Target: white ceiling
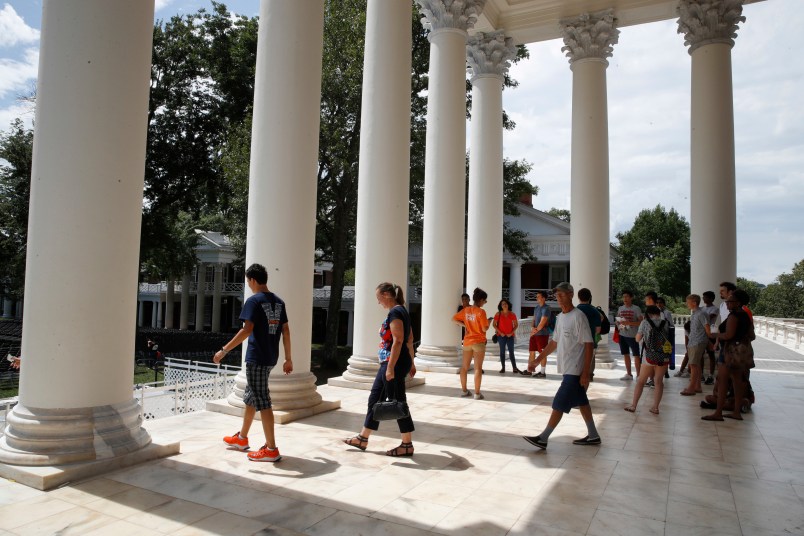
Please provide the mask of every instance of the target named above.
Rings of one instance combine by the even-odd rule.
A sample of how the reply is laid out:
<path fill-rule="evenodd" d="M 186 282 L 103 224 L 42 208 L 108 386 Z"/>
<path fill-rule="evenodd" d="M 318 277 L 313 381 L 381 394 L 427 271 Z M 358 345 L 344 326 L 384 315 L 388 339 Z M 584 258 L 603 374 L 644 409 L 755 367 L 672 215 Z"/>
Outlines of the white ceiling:
<path fill-rule="evenodd" d="M 483 13 L 475 26 L 475 31 L 503 30 L 519 44 L 549 40 L 561 37 L 559 30 L 559 19 L 574 17 L 586 12 L 592 13 L 610 8 L 614 8 L 619 27 L 677 18 L 676 9 L 679 0 L 488 0 Z M 754 3 L 761 0 L 745 0 L 744 4 Z"/>

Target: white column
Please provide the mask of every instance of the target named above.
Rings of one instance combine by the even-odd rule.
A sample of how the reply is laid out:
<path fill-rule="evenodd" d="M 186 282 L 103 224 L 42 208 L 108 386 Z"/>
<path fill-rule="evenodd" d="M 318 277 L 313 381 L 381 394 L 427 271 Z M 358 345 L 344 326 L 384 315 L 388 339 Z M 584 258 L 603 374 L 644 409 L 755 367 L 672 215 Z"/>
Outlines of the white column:
<path fill-rule="evenodd" d="M 608 64 L 606 58 L 612 55 L 613 45 L 617 43 L 619 34 L 613 12 L 609 10 L 560 21 L 565 46 L 561 49 L 569 56 L 573 79 L 572 111 L 571 188 L 571 214 L 570 279 L 576 290 L 585 287 L 589 289 L 597 303 L 607 304 L 609 293 L 609 170 L 606 71 Z"/>
<path fill-rule="evenodd" d="M 517 50 L 511 38 L 506 38 L 502 31 L 486 34 L 479 32 L 469 38 L 467 49 L 468 62 L 471 68 L 472 97 L 467 228 L 467 290 L 470 294 L 478 286 L 487 292 L 489 304 L 494 308 L 502 296 L 503 230 L 503 122 L 502 93 L 504 77 Z"/>
<path fill-rule="evenodd" d="M 179 329 L 184 330 L 188 330 L 188 320 L 190 304 L 190 297 L 191 277 L 189 273 L 185 273 L 182 279 L 180 313 L 180 318 Z"/>
<path fill-rule="evenodd" d="M 212 306 L 211 331 L 214 332 L 220 332 L 221 325 L 221 304 L 222 282 L 223 276 L 222 271 L 223 265 L 217 262 L 214 267 L 214 286 Z"/>
<path fill-rule="evenodd" d="M 353 346 L 354 342 L 354 320 L 355 316 L 353 311 L 348 311 L 347 326 L 347 337 L 346 346 Z"/>
<path fill-rule="evenodd" d="M 455 0 L 450 3 L 440 0 L 417 0 L 424 16 L 424 25 L 430 29 L 430 56 L 426 144 L 424 213 L 421 341 L 416 362 L 417 368 L 428 371 L 457 372 L 460 366 L 460 357 L 456 343 L 460 338 L 460 329 L 451 320 L 463 287 L 465 195 L 466 191 L 465 149 L 466 93 L 466 52 L 467 30 L 473 27 L 485 4 L 485 0 Z"/>
<path fill-rule="evenodd" d="M 138 300 L 137 305 L 137 327 L 143 327 L 144 323 L 144 312 L 145 302 L 142 300 Z"/>
<path fill-rule="evenodd" d="M 292 341 L 294 372 L 289 376 L 282 375 L 280 366 L 269 380 L 275 410 L 305 409 L 308 413 L 323 405 L 315 386 L 315 377 L 310 371 L 312 316 L 312 288 L 311 279 L 314 263 L 316 191 L 323 36 L 324 0 L 288 1 L 264 1 L 260 10 L 249 185 L 249 205 L 246 244 L 246 265 L 261 263 L 269 270 L 268 287 L 286 302 Z M 231 405 L 241 407 L 246 374 L 242 373 L 237 378 L 236 391 L 227 399 Z M 292 223 L 293 233 L 279 231 Z"/>
<path fill-rule="evenodd" d="M 511 303 L 512 311 L 516 313 L 517 318 L 522 318 L 522 287 L 521 278 L 522 262 L 514 260 L 510 262 L 509 283 L 509 300 Z"/>
<path fill-rule="evenodd" d="M 151 328 L 159 328 L 159 300 L 155 300 L 151 302 L 152 313 L 151 316 Z"/>
<path fill-rule="evenodd" d="M 723 281 L 736 281 L 736 259 L 737 255 L 734 126 L 731 53 L 739 22 L 744 22 L 741 0 L 698 1 L 682 0 L 679 4 L 679 33 L 684 33 L 691 57 L 691 198 L 691 291 L 698 293 L 715 288 Z"/>
<path fill-rule="evenodd" d="M 197 269 L 197 280 L 196 303 L 195 326 L 195 331 L 204 331 L 205 315 L 205 298 L 206 276 L 206 263 L 199 263 Z"/>
<path fill-rule="evenodd" d="M 23 314 L 24 298 L 21 298 L 15 302 L 15 318 L 19 319 L 23 319 Z"/>
<path fill-rule="evenodd" d="M 165 308 L 164 329 L 174 329 L 174 314 L 175 296 L 174 291 L 175 283 L 173 279 L 169 278 L 166 282 L 167 286 L 166 291 L 166 303 Z"/>
<path fill-rule="evenodd" d="M 4 437 L 0 438 L 0 463 L 45 466 L 92 461 L 94 468 L 110 459 L 119 467 L 152 441 L 142 426 L 138 406 L 132 395 L 135 312 L 146 136 L 154 9 L 154 0 L 131 2 L 96 0 L 63 0 L 43 3 L 43 7 L 28 238 L 29 255 L 26 268 L 25 311 L 19 403 L 9 415 Z M 65 284 L 64 281 L 93 281 L 90 286 Z M 87 262 L 100 256 L 103 262 Z"/>
<path fill-rule="evenodd" d="M 348 367 L 341 378 L 330 380 L 333 385 L 361 388 L 370 388 L 379 367 L 377 351 L 379 341 L 378 330 L 387 313 L 377 304 L 375 290 L 378 284 L 387 281 L 403 286 L 406 280 L 409 208 L 411 77 L 411 30 L 412 4 L 408 2 L 389 2 L 385 0 L 368 0 L 362 102 L 358 193 L 353 351 Z M 379 242 L 394 246 L 383 248 L 383 255 L 377 255 L 376 246 Z"/>
<path fill-rule="evenodd" d="M 3 318 L 11 318 L 12 314 L 12 308 L 13 300 L 9 296 L 3 297 L 3 305 L 2 314 Z"/>

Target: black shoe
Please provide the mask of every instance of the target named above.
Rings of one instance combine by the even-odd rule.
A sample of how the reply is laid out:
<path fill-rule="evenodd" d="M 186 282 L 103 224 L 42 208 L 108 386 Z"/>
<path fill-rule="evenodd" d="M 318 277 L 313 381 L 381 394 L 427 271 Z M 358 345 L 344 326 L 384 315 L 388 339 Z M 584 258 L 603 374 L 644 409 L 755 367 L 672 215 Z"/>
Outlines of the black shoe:
<path fill-rule="evenodd" d="M 540 436 L 534 436 L 530 437 L 526 436 L 523 436 L 523 439 L 535 446 L 539 447 L 541 449 L 547 449 L 547 441 L 542 440 Z"/>
<path fill-rule="evenodd" d="M 654 388 L 655 387 L 654 380 L 652 379 L 650 379 L 646 382 L 645 386 L 650 388 Z"/>
<path fill-rule="evenodd" d="M 501 368 L 499 371 L 500 374 L 504 374 L 505 372 L 505 368 Z"/>
<path fill-rule="evenodd" d="M 515 368 L 512 371 L 513 374 L 521 374 L 521 371 L 519 369 Z"/>
<path fill-rule="evenodd" d="M 707 385 L 712 385 L 714 382 L 714 378 L 711 376 L 709 376 L 705 379 L 704 384 Z"/>
<path fill-rule="evenodd" d="M 700 404 L 700 408 L 704 409 L 708 409 L 712 410 L 717 408 L 717 405 L 714 403 L 709 403 L 705 401 L 701 401 Z"/>
<path fill-rule="evenodd" d="M 545 372 L 538 372 L 534 374 L 533 373 L 533 377 L 540 378 L 545 378 L 547 377 Z"/>
<path fill-rule="evenodd" d="M 601 445 L 601 437 L 591 438 L 590 440 L 589 436 L 583 437 L 585 438 L 574 440 L 572 443 L 575 445 Z"/>

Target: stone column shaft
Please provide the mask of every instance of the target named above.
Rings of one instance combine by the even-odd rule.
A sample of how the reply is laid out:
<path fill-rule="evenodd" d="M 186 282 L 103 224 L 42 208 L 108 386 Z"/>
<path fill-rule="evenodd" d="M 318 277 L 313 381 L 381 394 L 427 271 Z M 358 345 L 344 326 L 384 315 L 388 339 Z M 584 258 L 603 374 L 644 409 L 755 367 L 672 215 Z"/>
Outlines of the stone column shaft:
<path fill-rule="evenodd" d="M 465 162 L 466 64 L 467 30 L 473 26 L 485 2 L 458 0 L 448 3 L 436 0 L 418 0 L 426 19 L 425 25 L 431 27 L 427 127 L 426 135 L 422 294 L 422 323 L 421 342 L 416 363 L 420 370 L 455 372 L 459 369 L 461 360 L 457 346 L 460 336 L 460 328 L 451 322 L 464 287 L 463 282 L 466 176 Z"/>
<path fill-rule="evenodd" d="M 268 287 L 286 302 L 292 343 L 294 371 L 289 377 L 280 373 L 285 350 L 280 343 L 279 366 L 269 380 L 275 410 L 289 410 L 319 406 L 322 398 L 316 391 L 315 377 L 310 371 L 312 316 L 312 290 L 311 277 L 314 265 L 316 190 L 323 39 L 324 0 L 288 1 L 262 0 L 260 10 L 249 185 L 249 204 L 246 244 L 246 264 L 259 263 L 268 269 Z M 236 391 L 228 398 L 230 405 L 243 407 L 244 372 L 238 375 Z M 292 223 L 293 233 L 280 231 Z M 281 82 L 277 80 L 277 73 L 281 73 Z M 246 299 L 251 294 L 246 287 Z"/>
<path fill-rule="evenodd" d="M 522 285 L 521 278 L 522 262 L 512 261 L 510 264 L 509 291 L 509 298 L 512 307 L 512 311 L 516 313 L 517 318 L 522 318 Z"/>
<path fill-rule="evenodd" d="M 691 284 L 691 291 L 699 294 L 715 288 L 723 281 L 736 281 L 737 248 L 736 237 L 736 204 L 734 126 L 731 51 L 739 22 L 744 22 L 741 0 L 721 0 L 717 1 L 683 0 L 679 3 L 679 33 L 684 33 L 691 57 Z"/>
<path fill-rule="evenodd" d="M 165 329 L 174 329 L 174 324 L 175 288 L 174 279 L 168 278 L 167 280 L 165 313 L 164 324 Z"/>
<path fill-rule="evenodd" d="M 189 273 L 183 274 L 181 291 L 180 314 L 180 320 L 179 329 L 184 330 L 188 330 L 188 322 L 190 303 L 190 295 L 191 277 Z"/>
<path fill-rule="evenodd" d="M 221 324 L 221 307 L 222 285 L 223 274 L 222 273 L 222 265 L 219 263 L 215 265 L 214 276 L 214 286 L 212 308 L 211 331 L 214 332 L 220 332 Z"/>
<path fill-rule="evenodd" d="M 330 383 L 342 386 L 370 388 L 379 367 L 377 351 L 379 341 L 378 330 L 387 313 L 377 303 L 375 291 L 378 284 L 388 281 L 404 287 L 407 277 L 410 160 L 411 58 L 411 30 L 412 4 L 408 2 L 389 2 L 385 0 L 368 0 L 361 119 L 360 155 L 358 189 L 356 271 L 354 315 L 353 354 L 342 377 Z M 376 245 L 380 243 L 392 245 L 383 249 L 383 255 L 377 255 Z"/>
<path fill-rule="evenodd" d="M 205 322 L 205 298 L 206 276 L 206 263 L 199 263 L 197 269 L 197 282 L 196 303 L 195 326 L 195 331 L 203 331 Z"/>
<path fill-rule="evenodd" d="M 151 302 L 152 313 L 151 316 L 151 328 L 159 328 L 160 313 L 159 300 L 155 300 Z"/>
<path fill-rule="evenodd" d="M 117 458 L 141 449 L 152 441 L 142 426 L 132 389 L 134 331 L 145 151 L 154 8 L 154 1 L 110 2 L 103 0 L 60 0 L 43 4 L 28 240 L 29 257 L 26 268 L 25 311 L 19 403 L 10 414 L 5 434 L 0 440 L 0 462 L 21 465 L 52 465 Z M 82 280 L 93 281 L 89 286 L 62 283 Z"/>
<path fill-rule="evenodd" d="M 144 327 L 144 312 L 145 302 L 141 300 L 138 300 L 137 305 L 137 327 Z"/>

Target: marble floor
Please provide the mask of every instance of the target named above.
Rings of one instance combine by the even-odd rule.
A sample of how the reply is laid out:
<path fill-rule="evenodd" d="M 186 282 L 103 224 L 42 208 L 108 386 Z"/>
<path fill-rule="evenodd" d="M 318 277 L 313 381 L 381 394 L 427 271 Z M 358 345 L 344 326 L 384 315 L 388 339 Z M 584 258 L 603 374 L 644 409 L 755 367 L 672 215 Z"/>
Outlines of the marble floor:
<path fill-rule="evenodd" d="M 573 446 L 570 440 L 587 435 L 579 413 L 568 414 L 553 434 L 546 452 L 531 446 L 520 437 L 539 433 L 548 419 L 552 397 L 560 381 L 551 363 L 546 380 L 498 373 L 498 359 L 486 361 L 482 401 L 460 398 L 457 376 L 427 373 L 425 385 L 410 390 L 409 399 L 417 429 L 414 435 L 416 454 L 411 458 L 389 458 L 383 454 L 400 440 L 394 424 L 385 423 L 364 452 L 345 448 L 340 440 L 360 430 L 367 392 L 327 386 L 319 388 L 325 399 L 341 399 L 342 409 L 276 427 L 283 460 L 276 464 L 249 462 L 243 453 L 226 449 L 220 438 L 239 429 L 239 418 L 204 411 L 147 423 L 153 434 L 181 441 L 181 454 L 42 493 L 10 481 L 0 481 L 0 535 L 69 534 L 118 536 L 154 534 L 193 535 L 393 535 L 438 534 L 485 535 L 647 535 L 804 534 L 804 418 L 794 416 L 804 404 L 804 376 L 790 372 L 757 372 L 752 377 L 758 401 L 744 422 L 701 422 L 700 397 L 678 396 L 686 380 L 668 379 L 660 416 L 648 412 L 654 392 L 647 389 L 635 415 L 621 409 L 632 396 L 633 384 L 619 381 L 623 369 L 600 370 L 588 392 L 603 443 L 596 447 Z M 782 347 L 764 340 L 757 353 L 785 361 Z M 252 430 L 252 447 L 262 444 L 259 425 Z"/>

